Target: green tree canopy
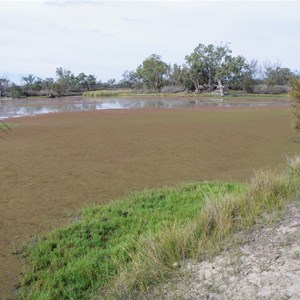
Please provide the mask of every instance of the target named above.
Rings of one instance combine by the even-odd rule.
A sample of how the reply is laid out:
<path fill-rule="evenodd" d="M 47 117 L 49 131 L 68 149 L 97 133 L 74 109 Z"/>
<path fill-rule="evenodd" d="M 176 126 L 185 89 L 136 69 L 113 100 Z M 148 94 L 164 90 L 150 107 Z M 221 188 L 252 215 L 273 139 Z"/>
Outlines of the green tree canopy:
<path fill-rule="evenodd" d="M 267 66 L 265 69 L 265 82 L 268 86 L 281 85 L 287 85 L 290 79 L 294 77 L 296 75 L 288 68 L 283 68 L 276 66 L 278 67 Z"/>
<path fill-rule="evenodd" d="M 169 67 L 166 63 L 161 60 L 161 56 L 154 54 L 153 54 L 146 59 L 142 62 L 142 63 L 137 69 L 136 73 L 139 79 L 140 78 L 149 90 L 153 89 L 158 92 L 159 92 L 163 86 L 164 81 L 164 77 L 168 74 Z"/>
<path fill-rule="evenodd" d="M 194 84 L 196 92 L 200 92 L 202 89 L 211 90 L 216 85 L 219 89 L 222 96 L 224 93 L 224 87 L 223 85 L 224 81 L 241 74 L 245 64 L 245 58 L 241 56 L 233 57 L 231 54 L 232 52 L 228 44 L 215 45 L 211 44 L 207 45 L 199 44 L 189 56 L 188 54 L 185 58 L 189 72 L 188 73 L 190 79 Z"/>
<path fill-rule="evenodd" d="M 1 77 L 0 80 L 0 97 L 1 97 L 8 93 L 9 87 L 9 80 L 7 78 L 3 77 Z"/>
<path fill-rule="evenodd" d="M 76 85 L 76 79 L 73 73 L 69 70 L 64 69 L 61 67 L 56 69 L 56 73 L 57 79 L 56 83 L 53 86 L 54 90 L 59 94 L 57 95 L 62 95 L 70 93 L 70 92 Z"/>

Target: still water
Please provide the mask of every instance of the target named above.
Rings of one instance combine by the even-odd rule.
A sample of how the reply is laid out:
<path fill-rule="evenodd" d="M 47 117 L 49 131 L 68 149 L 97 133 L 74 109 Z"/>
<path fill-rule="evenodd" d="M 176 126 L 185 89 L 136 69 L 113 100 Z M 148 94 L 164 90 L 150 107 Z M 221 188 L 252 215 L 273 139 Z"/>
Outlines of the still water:
<path fill-rule="evenodd" d="M 96 110 L 115 109 L 130 109 L 153 108 L 176 108 L 208 106 L 258 106 L 281 105 L 288 105 L 286 101 L 282 102 L 261 99 L 248 101 L 236 99 L 230 100 L 219 98 L 166 98 L 168 99 L 160 98 L 99 98 L 69 97 L 63 97 L 65 98 L 49 99 L 41 98 L 27 99 L 0 100 L 0 119 L 5 119 L 15 117 L 31 116 L 43 114 L 63 112 Z"/>

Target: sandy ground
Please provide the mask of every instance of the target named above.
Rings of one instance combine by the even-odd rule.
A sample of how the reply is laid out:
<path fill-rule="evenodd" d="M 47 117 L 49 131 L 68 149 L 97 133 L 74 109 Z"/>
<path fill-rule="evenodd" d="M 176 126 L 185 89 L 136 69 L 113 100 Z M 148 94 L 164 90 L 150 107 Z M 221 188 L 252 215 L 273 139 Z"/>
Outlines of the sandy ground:
<path fill-rule="evenodd" d="M 213 300 L 234 299 L 272 299 L 276 300 L 289 299 L 300 299 L 300 203 L 296 202 L 289 205 L 284 219 L 274 225 L 272 224 L 255 230 L 246 237 L 246 242 L 240 248 L 224 252 L 210 261 L 203 261 L 199 263 L 193 262 L 189 262 L 185 267 L 186 276 L 181 280 L 171 284 L 165 287 L 163 299 L 209 299 Z"/>
<path fill-rule="evenodd" d="M 105 203 L 134 191 L 152 187 L 169 186 L 188 181 L 217 180 L 246 180 L 255 169 L 262 167 L 276 167 L 284 165 L 284 154 L 299 153 L 300 144 L 289 142 L 295 134 L 290 128 L 288 108 L 265 108 L 214 108 L 159 110 L 126 110 L 81 112 L 53 114 L 10 120 L 19 124 L 5 140 L 0 140 L 0 267 L 0 299 L 13 299 L 22 270 L 20 260 L 15 254 L 22 243 L 30 241 L 35 234 L 47 231 L 68 222 L 68 212 L 92 203 Z"/>

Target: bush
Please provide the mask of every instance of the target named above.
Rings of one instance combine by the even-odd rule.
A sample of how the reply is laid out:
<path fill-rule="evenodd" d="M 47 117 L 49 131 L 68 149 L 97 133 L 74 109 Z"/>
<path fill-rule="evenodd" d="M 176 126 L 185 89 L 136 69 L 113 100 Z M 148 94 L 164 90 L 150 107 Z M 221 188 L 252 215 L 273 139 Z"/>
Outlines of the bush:
<path fill-rule="evenodd" d="M 176 85 L 171 85 L 173 86 L 166 86 L 162 88 L 161 93 L 178 93 L 183 92 L 185 91 L 185 87 Z"/>
<path fill-rule="evenodd" d="M 278 85 L 270 86 L 263 84 L 259 85 L 255 85 L 253 88 L 253 93 L 260 94 L 279 94 L 288 93 L 289 91 L 289 90 L 288 86 L 284 85 Z"/>

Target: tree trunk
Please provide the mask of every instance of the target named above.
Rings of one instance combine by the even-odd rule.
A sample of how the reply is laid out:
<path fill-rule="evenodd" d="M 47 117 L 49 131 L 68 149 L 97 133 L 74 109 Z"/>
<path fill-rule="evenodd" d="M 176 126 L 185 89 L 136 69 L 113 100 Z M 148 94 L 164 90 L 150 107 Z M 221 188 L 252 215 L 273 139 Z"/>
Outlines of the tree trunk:
<path fill-rule="evenodd" d="M 221 96 L 224 96 L 224 86 L 222 84 L 221 80 L 217 80 L 219 91 Z"/>
<path fill-rule="evenodd" d="M 201 86 L 200 82 L 196 81 L 192 82 L 194 83 L 195 89 L 195 93 L 199 94 L 201 90 Z"/>

